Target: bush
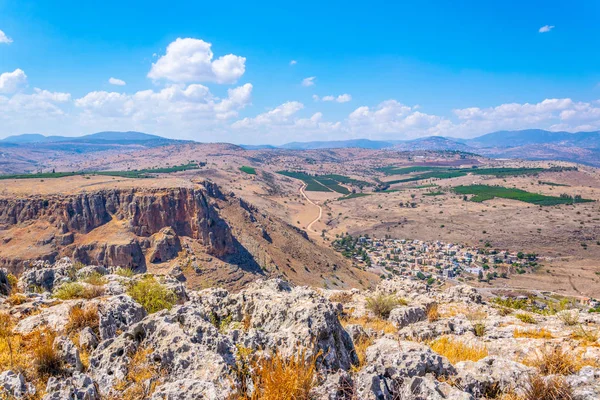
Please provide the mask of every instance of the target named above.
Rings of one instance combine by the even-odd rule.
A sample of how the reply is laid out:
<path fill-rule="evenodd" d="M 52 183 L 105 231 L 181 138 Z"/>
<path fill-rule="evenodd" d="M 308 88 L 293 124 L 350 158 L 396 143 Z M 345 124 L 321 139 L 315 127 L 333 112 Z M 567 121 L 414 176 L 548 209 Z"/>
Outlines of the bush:
<path fill-rule="evenodd" d="M 486 328 L 485 323 L 481 322 L 477 322 L 472 324 L 475 336 L 479 337 L 483 337 L 485 334 Z"/>
<path fill-rule="evenodd" d="M 525 323 L 531 324 L 535 324 L 538 322 L 537 321 L 531 314 L 525 313 L 518 313 L 514 315 L 516 318 Z"/>
<path fill-rule="evenodd" d="M 432 342 L 430 346 L 432 350 L 448 359 L 453 364 L 462 361 L 477 361 L 487 356 L 488 352 L 487 348 L 483 345 L 480 346 L 476 345 L 467 344 L 457 339 L 453 339 L 447 336 L 444 336 Z"/>
<path fill-rule="evenodd" d="M 135 274 L 133 270 L 129 268 L 125 268 L 119 267 L 115 272 L 115 274 L 120 276 L 130 278 L 134 276 Z"/>
<path fill-rule="evenodd" d="M 82 298 L 85 299 L 90 299 L 104 295 L 104 289 L 99 286 L 90 285 L 86 285 L 76 282 L 69 282 L 61 285 L 54 293 L 54 297 L 62 300 L 66 300 Z"/>
<path fill-rule="evenodd" d="M 127 292 L 133 299 L 143 306 L 148 313 L 154 313 L 164 309 L 171 309 L 177 301 L 177 297 L 175 293 L 157 282 L 154 277 L 149 276 L 132 284 Z"/>
<path fill-rule="evenodd" d="M 98 332 L 99 326 L 99 318 L 97 306 L 91 306 L 83 307 L 79 306 L 75 306 L 70 309 L 67 323 L 65 329 L 67 333 L 72 333 L 79 332 L 82 328 L 88 327 L 92 329 L 96 332 Z"/>
<path fill-rule="evenodd" d="M 385 295 L 380 293 L 375 296 L 367 298 L 366 301 L 367 302 L 366 307 L 378 317 L 380 318 L 387 319 L 389 316 L 391 311 L 398 306 L 407 304 L 406 300 L 401 299 L 394 295 Z"/>
<path fill-rule="evenodd" d="M 439 305 L 436 303 L 431 303 L 427 308 L 427 318 L 429 322 L 433 322 L 437 321 L 440 317 L 439 309 Z"/>
<path fill-rule="evenodd" d="M 578 324 L 579 322 L 579 311 L 577 310 L 563 310 L 565 311 L 560 311 L 557 315 L 560 320 L 566 325 L 569 326 L 573 326 Z"/>

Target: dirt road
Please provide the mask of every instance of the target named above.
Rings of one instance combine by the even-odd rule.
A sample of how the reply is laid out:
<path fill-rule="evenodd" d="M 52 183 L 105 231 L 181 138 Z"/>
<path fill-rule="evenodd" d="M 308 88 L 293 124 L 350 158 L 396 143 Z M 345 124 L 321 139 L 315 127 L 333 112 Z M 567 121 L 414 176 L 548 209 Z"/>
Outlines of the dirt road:
<path fill-rule="evenodd" d="M 319 234 L 319 232 L 315 230 L 312 229 L 313 224 L 319 221 L 322 217 L 322 207 L 310 200 L 305 193 L 304 190 L 306 188 L 306 184 L 303 184 L 300 189 L 300 192 L 305 199 L 311 204 L 319 208 L 319 213 L 317 217 L 311 222 L 307 225 L 307 231 L 317 234 Z"/>

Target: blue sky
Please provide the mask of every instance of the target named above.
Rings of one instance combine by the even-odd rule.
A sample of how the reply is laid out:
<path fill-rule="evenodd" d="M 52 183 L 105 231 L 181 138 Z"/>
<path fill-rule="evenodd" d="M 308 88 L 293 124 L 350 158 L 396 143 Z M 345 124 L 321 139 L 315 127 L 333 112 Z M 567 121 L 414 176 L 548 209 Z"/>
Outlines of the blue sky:
<path fill-rule="evenodd" d="M 500 129 L 540 128 L 571 131 L 600 129 L 600 58 L 599 1 L 504 1 L 334 2 L 229 2 L 225 5 L 199 2 L 173 2 L 166 7 L 164 2 L 110 1 L 99 2 L 0 0 L 0 78 L 0 137 L 27 132 L 76 135 L 102 130 L 139 130 L 174 137 L 242 143 L 282 143 L 294 140 L 323 140 L 353 138 L 402 139 L 433 135 L 470 137 Z M 110 77 L 120 80 L 126 85 L 109 84 Z"/>

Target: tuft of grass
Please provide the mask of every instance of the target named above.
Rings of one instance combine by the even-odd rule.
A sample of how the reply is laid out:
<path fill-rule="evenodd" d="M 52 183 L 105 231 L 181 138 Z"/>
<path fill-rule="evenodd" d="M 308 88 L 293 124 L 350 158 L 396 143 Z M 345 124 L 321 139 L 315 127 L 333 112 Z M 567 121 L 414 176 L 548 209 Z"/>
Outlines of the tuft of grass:
<path fill-rule="evenodd" d="M 90 299 L 98 297 L 104 295 L 104 289 L 99 286 L 92 286 L 84 285 L 80 283 L 76 282 L 69 282 L 61 285 L 55 292 L 53 296 L 56 298 L 63 300 L 77 299 L 81 298 L 86 299 Z"/>
<path fill-rule="evenodd" d="M 350 292 L 340 291 L 342 292 L 337 292 L 331 295 L 329 299 L 329 301 L 333 302 L 342 303 L 349 303 L 353 298 L 353 294 Z"/>
<path fill-rule="evenodd" d="M 31 350 L 33 367 L 38 377 L 43 379 L 52 376 L 60 375 L 62 373 L 63 363 L 61 358 L 53 346 L 54 341 L 56 338 L 56 333 L 48 328 L 34 331 L 31 335 L 29 346 Z"/>
<path fill-rule="evenodd" d="M 600 338 L 600 330 L 591 328 L 587 329 L 582 325 L 580 324 L 577 328 L 572 331 L 570 335 L 572 339 L 579 340 L 587 344 L 596 344 Z"/>
<path fill-rule="evenodd" d="M 351 366 L 352 372 L 358 372 L 365 365 L 366 357 L 366 352 L 367 348 L 373 344 L 373 339 L 369 337 L 364 336 L 357 340 L 354 344 L 354 350 L 357 356 L 358 360 L 358 364 Z"/>
<path fill-rule="evenodd" d="M 571 387 L 569 385 L 561 376 L 543 377 L 538 374 L 530 374 L 523 388 L 522 394 L 517 394 L 514 389 L 501 395 L 498 399 L 501 400 L 572 400 L 574 399 Z"/>
<path fill-rule="evenodd" d="M 465 343 L 457 339 L 454 339 L 447 336 L 444 336 L 437 339 L 429 345 L 433 351 L 445 357 L 453 364 L 457 362 L 470 360 L 471 361 L 477 361 L 487 356 L 488 352 L 487 347 L 483 345 L 473 345 Z"/>
<path fill-rule="evenodd" d="M 577 310 L 565 310 L 558 313 L 557 312 L 557 317 L 567 326 L 573 326 L 578 324 L 579 322 L 579 311 Z"/>
<path fill-rule="evenodd" d="M 133 270 L 129 268 L 125 268 L 119 267 L 114 273 L 117 275 L 124 277 L 130 278 L 134 276 L 135 274 Z"/>
<path fill-rule="evenodd" d="M 79 332 L 82 328 L 88 327 L 92 329 L 96 332 L 98 332 L 99 326 L 99 319 L 97 306 L 89 306 L 83 307 L 79 306 L 75 306 L 70 309 L 68 320 L 65 326 L 66 332 L 70 334 Z"/>
<path fill-rule="evenodd" d="M 485 323 L 481 322 L 476 322 L 472 324 L 475 336 L 479 337 L 483 337 L 485 335 L 486 327 Z"/>
<path fill-rule="evenodd" d="M 366 300 L 366 308 L 372 312 L 375 316 L 383 319 L 387 319 L 393 309 L 400 305 L 407 305 L 407 301 L 398 297 L 394 295 L 387 295 L 379 293 L 372 297 L 368 297 Z"/>
<path fill-rule="evenodd" d="M 104 276 L 97 272 L 94 272 L 80 279 L 80 281 L 83 282 L 96 286 L 102 286 L 106 284 L 107 280 Z"/>
<path fill-rule="evenodd" d="M 537 320 L 530 314 L 526 313 L 516 313 L 515 316 L 516 318 L 525 323 L 532 324 L 537 324 Z"/>
<path fill-rule="evenodd" d="M 307 357 L 306 350 L 302 350 L 290 358 L 285 358 L 279 353 L 274 353 L 270 358 L 263 358 L 255 362 L 253 368 L 252 379 L 255 388 L 251 396 L 251 400 L 309 400 L 311 388 L 315 385 L 317 377 L 316 362 L 321 353 L 311 357 Z"/>
<path fill-rule="evenodd" d="M 131 285 L 127 292 L 133 299 L 143 306 L 146 311 L 151 314 L 166 309 L 170 309 L 177 303 L 177 297 L 175 293 L 162 285 L 152 276 L 147 276 Z"/>
<path fill-rule="evenodd" d="M 580 353 L 565 350 L 560 346 L 545 346 L 538 350 L 530 356 L 526 358 L 521 363 L 537 368 L 542 375 L 570 375 L 579 371 L 582 367 L 587 365 L 596 366 L 599 364 L 596 360 L 584 359 Z"/>
<path fill-rule="evenodd" d="M 431 303 L 427 308 L 427 318 L 430 323 L 437 321 L 440 317 L 439 306 L 437 303 Z"/>
<path fill-rule="evenodd" d="M 12 306 L 14 306 L 22 304 L 26 302 L 27 301 L 27 297 L 20 293 L 13 292 L 7 297 L 6 302 Z"/>
<path fill-rule="evenodd" d="M 520 330 L 518 327 L 513 333 L 514 338 L 523 338 L 546 339 L 552 339 L 553 335 L 548 330 L 544 328 L 536 329 L 526 329 Z"/>

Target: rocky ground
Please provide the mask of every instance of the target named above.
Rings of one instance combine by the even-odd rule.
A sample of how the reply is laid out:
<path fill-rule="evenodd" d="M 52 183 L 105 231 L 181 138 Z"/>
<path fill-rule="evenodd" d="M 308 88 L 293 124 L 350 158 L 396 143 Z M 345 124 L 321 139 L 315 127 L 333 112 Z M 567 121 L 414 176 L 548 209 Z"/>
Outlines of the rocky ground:
<path fill-rule="evenodd" d="M 430 288 L 419 282 L 404 280 L 383 280 L 374 291 L 338 291 L 295 286 L 279 279 L 256 281 L 236 294 L 217 288 L 194 291 L 185 288 L 177 272 L 163 276 L 135 273 L 129 269 L 74 264 L 67 258 L 52 264 L 35 263 L 17 278 L 5 271 L 0 274 L 1 309 L 0 317 L 0 398 L 30 399 L 392 399 L 600 399 L 600 315 L 576 309 L 553 312 L 529 312 L 495 304 L 471 287 Z"/>

